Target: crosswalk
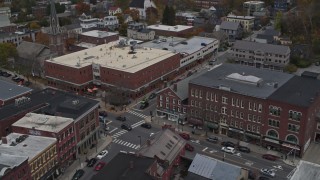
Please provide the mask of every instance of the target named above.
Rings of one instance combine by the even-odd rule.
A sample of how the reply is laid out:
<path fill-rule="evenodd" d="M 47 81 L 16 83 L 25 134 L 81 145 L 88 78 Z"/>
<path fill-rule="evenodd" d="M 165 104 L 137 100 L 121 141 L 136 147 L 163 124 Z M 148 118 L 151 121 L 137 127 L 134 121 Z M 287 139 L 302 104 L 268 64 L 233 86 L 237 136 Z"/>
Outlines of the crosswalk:
<path fill-rule="evenodd" d="M 146 118 L 149 116 L 142 114 L 135 111 L 129 110 L 127 110 L 127 112 L 134 115 L 145 119 Z"/>
<path fill-rule="evenodd" d="M 129 142 L 124 141 L 120 139 L 113 139 L 113 142 L 120 145 L 126 146 L 133 149 L 139 149 L 140 147 L 140 145 L 136 145 Z"/>
<path fill-rule="evenodd" d="M 126 130 L 122 130 L 112 135 L 113 138 L 117 138 L 126 133 L 127 132 L 129 131 Z"/>

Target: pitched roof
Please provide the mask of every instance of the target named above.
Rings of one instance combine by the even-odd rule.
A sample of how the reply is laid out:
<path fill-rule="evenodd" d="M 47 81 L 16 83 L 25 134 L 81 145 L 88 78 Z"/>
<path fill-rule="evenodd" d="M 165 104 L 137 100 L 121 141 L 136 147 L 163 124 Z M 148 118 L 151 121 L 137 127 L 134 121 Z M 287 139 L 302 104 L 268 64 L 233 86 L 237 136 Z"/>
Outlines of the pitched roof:
<path fill-rule="evenodd" d="M 0 100 L 5 101 L 11 99 L 13 99 L 22 95 L 28 93 L 32 91 L 33 90 L 27 87 L 21 86 L 20 86 L 16 84 L 11 83 L 6 81 L 0 80 Z"/>
<path fill-rule="evenodd" d="M 70 30 L 81 28 L 81 25 L 79 23 L 76 23 L 72 24 L 63 26 L 65 29 Z"/>
<path fill-rule="evenodd" d="M 160 134 L 154 135 L 156 136 L 155 138 L 151 140 L 151 144 L 149 145 L 147 144 L 143 145 L 139 151 L 139 155 L 140 154 L 147 157 L 153 158 L 155 155 L 162 160 L 169 161 L 169 164 L 171 164 L 175 158 L 179 155 L 179 153 L 184 147 L 186 143 L 186 141 L 178 135 L 172 131 L 168 129 L 164 129 L 166 130 L 160 131 Z"/>
<path fill-rule="evenodd" d="M 224 21 L 223 21 L 220 26 L 221 29 L 232 30 L 238 30 L 240 23 L 238 22 Z"/>
<path fill-rule="evenodd" d="M 117 6 L 113 7 L 111 7 L 110 6 L 109 11 L 114 11 L 118 9 L 120 7 L 115 7 Z"/>
<path fill-rule="evenodd" d="M 132 0 L 129 5 L 129 7 L 142 8 L 143 10 L 144 6 L 144 0 Z"/>
<path fill-rule="evenodd" d="M 31 60 L 39 54 L 42 50 L 46 48 L 49 49 L 48 47 L 42 44 L 35 43 L 31 42 L 23 41 L 22 42 L 17 48 L 17 50 L 19 57 L 23 57 L 25 59 L 29 59 Z"/>
<path fill-rule="evenodd" d="M 118 153 L 106 166 L 90 179 L 93 180 L 105 180 L 107 176 L 107 180 L 129 180 L 136 179 L 142 180 L 140 179 L 147 180 L 152 180 L 153 178 L 149 175 L 146 173 L 149 168 L 155 160 L 152 158 L 145 157 L 128 154 L 122 153 Z M 131 166 L 132 168 L 129 167 Z"/>
<path fill-rule="evenodd" d="M 230 180 L 239 179 L 240 176 L 241 178 L 241 173 L 242 169 L 241 167 L 230 164 L 204 155 L 198 154 L 197 153 L 191 164 L 188 170 L 188 172 L 190 172 L 209 179 L 217 179 Z"/>
<path fill-rule="evenodd" d="M 269 44 L 253 42 L 251 41 L 238 40 L 234 43 L 233 48 L 237 49 L 253 51 L 260 51 L 268 53 L 285 55 L 289 53 L 290 52 L 290 48 L 288 46 L 280 45 Z"/>

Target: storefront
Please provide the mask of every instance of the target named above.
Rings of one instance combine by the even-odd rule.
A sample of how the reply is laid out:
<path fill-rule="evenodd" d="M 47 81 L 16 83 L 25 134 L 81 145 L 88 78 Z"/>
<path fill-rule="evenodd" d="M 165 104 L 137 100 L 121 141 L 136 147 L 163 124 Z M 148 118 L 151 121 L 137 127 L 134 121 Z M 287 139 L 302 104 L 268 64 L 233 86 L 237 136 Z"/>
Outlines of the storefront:
<path fill-rule="evenodd" d="M 196 126 L 202 127 L 203 125 L 203 121 L 199 119 L 194 118 L 190 118 L 188 121 L 188 123 L 193 125 Z"/>
<path fill-rule="evenodd" d="M 264 137 L 262 141 L 262 145 L 268 149 L 274 150 L 282 153 L 285 154 L 293 155 L 294 153 L 296 156 L 300 156 L 301 154 L 301 148 L 300 146 L 286 141 L 282 141 L 268 137 Z"/>
<path fill-rule="evenodd" d="M 217 134 L 218 132 L 219 134 L 219 124 L 214 122 L 210 122 L 206 121 L 206 126 L 210 132 L 213 132 Z"/>
<path fill-rule="evenodd" d="M 236 128 L 232 127 L 234 128 L 229 128 L 228 131 L 228 137 L 234 138 L 239 140 L 243 140 L 244 136 L 244 131 L 241 129 Z"/>
<path fill-rule="evenodd" d="M 224 135 L 228 135 L 228 131 L 229 127 L 227 124 L 221 123 L 220 124 L 220 134 Z"/>
<path fill-rule="evenodd" d="M 261 144 L 261 135 L 257 133 L 246 131 L 245 134 L 245 139 L 246 141 L 251 143 L 254 144 Z"/>

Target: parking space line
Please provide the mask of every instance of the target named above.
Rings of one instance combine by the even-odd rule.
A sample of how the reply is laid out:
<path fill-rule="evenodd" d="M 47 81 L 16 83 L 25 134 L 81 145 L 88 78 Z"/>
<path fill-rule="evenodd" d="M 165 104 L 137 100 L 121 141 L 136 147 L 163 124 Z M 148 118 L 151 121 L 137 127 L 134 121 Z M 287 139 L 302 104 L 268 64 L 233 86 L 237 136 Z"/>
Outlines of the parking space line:
<path fill-rule="evenodd" d="M 202 150 L 203 151 L 205 151 L 209 148 L 207 147 Z"/>
<path fill-rule="evenodd" d="M 111 133 L 118 129 L 119 128 L 114 128 L 113 130 L 108 133 Z"/>

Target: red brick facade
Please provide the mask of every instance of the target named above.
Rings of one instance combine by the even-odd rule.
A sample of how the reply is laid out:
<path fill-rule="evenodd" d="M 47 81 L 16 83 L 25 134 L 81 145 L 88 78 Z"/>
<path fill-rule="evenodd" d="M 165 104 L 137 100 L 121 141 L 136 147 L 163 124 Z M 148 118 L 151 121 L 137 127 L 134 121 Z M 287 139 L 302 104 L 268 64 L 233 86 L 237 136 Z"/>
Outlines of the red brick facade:
<path fill-rule="evenodd" d="M 8 172 L 7 171 L 3 177 L 1 177 L 1 180 L 31 180 L 31 171 L 30 167 L 28 163 L 28 160 L 25 160 L 25 161 L 18 166 L 17 166 L 12 169 L 11 168 Z"/>
<path fill-rule="evenodd" d="M 107 43 L 119 40 L 119 38 L 118 34 L 113 35 L 105 37 L 101 38 L 103 37 L 98 37 L 88 36 L 81 34 L 79 35 L 79 39 L 83 42 L 94 44 L 96 45 L 107 44 Z"/>
<path fill-rule="evenodd" d="M 192 27 L 189 28 L 184 30 L 178 31 L 172 31 L 157 29 L 150 29 L 156 32 L 154 33 L 158 36 L 162 36 L 171 37 L 169 36 L 178 37 L 187 37 L 192 31 L 193 33 L 194 28 Z"/>

